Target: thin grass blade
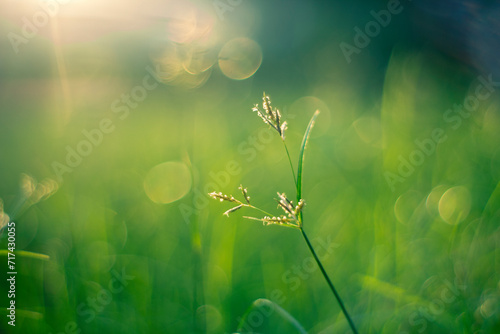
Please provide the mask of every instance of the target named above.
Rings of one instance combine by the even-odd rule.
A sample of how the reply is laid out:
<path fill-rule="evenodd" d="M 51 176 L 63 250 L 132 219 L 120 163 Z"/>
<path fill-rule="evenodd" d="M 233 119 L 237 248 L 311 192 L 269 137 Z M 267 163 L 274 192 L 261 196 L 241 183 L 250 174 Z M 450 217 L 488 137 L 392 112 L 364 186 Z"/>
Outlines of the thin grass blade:
<path fill-rule="evenodd" d="M 17 250 L 13 253 L 15 253 L 16 257 L 20 257 L 36 259 L 37 260 L 48 261 L 50 260 L 50 256 L 45 254 L 37 253 L 26 251 L 21 250 Z M 6 250 L 2 249 L 1 251 L 0 249 L 0 256 L 4 256 L 8 257 L 8 250 Z"/>
<path fill-rule="evenodd" d="M 315 123 L 315 121 L 320 112 L 321 111 L 317 110 L 316 111 L 312 117 L 304 134 L 304 135 L 301 146 L 299 155 L 297 175 L 297 203 L 302 197 L 301 193 L 302 191 L 302 178 L 303 162 L 305 149 L 312 129 Z"/>
<path fill-rule="evenodd" d="M 238 325 L 238 332 L 241 332 L 244 327 L 246 321 L 248 317 L 254 309 L 257 309 L 263 307 L 267 307 L 273 309 L 276 313 L 294 327 L 299 333 L 303 334 L 307 334 L 307 332 L 297 320 L 284 309 L 277 304 L 270 300 L 263 298 L 254 301 L 246 311 L 240 321 Z"/>

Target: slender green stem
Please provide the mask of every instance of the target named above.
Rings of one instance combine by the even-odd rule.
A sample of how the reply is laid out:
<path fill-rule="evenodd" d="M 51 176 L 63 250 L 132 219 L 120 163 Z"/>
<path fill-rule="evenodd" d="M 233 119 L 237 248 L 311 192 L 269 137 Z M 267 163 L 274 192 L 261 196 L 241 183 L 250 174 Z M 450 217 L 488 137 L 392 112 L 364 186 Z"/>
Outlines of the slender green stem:
<path fill-rule="evenodd" d="M 294 170 L 290 155 L 286 144 L 284 139 L 282 138 L 281 138 L 287 155 L 291 169 L 294 181 L 294 184 L 297 188 L 297 179 Z"/>
<path fill-rule="evenodd" d="M 325 270 L 313 247 L 308 238 L 303 228 L 303 214 L 300 210 L 298 218 L 298 228 L 301 232 L 310 250 L 326 281 L 340 306 L 342 311 L 348 322 L 354 334 L 358 334 L 355 325 L 345 307 L 343 302 Z M 301 199 L 301 180 L 303 151 L 305 147 L 310 129 L 311 129 L 313 124 L 316 117 L 319 112 L 317 110 L 310 122 L 307 130 L 303 140 L 301 153 L 299 156 L 299 161 L 298 165 L 297 178 L 296 176 L 291 159 L 287 146 L 283 137 L 281 138 L 289 161 L 296 188 L 297 194 L 297 204 Z"/>
<path fill-rule="evenodd" d="M 249 204 L 245 204 L 240 202 L 241 205 L 245 207 L 251 208 L 259 211 L 262 213 L 263 213 L 268 216 L 272 217 L 273 216 L 272 214 L 265 211 L 259 208 Z"/>
<path fill-rule="evenodd" d="M 358 334 L 355 325 L 347 311 L 345 307 L 343 302 L 326 272 L 313 247 L 308 238 L 302 227 L 300 229 L 305 240 L 322 273 L 330 288 L 332 292 L 335 296 L 340 306 L 342 311 L 348 322 L 354 334 Z"/>

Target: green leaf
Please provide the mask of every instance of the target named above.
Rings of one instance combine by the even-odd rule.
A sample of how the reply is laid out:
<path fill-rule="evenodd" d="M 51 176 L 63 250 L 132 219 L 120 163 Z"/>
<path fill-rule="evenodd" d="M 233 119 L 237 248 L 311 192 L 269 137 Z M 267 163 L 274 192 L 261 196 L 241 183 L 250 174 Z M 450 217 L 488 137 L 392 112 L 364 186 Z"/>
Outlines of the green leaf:
<path fill-rule="evenodd" d="M 20 250 L 15 250 L 14 253 L 16 257 L 19 257 L 30 258 L 38 260 L 49 261 L 50 257 L 49 255 Z M 5 256 L 7 257 L 9 252 L 6 250 L 2 249 L 1 251 L 0 249 L 0 256 Z"/>
<path fill-rule="evenodd" d="M 294 327 L 299 333 L 303 334 L 307 334 L 307 332 L 297 320 L 285 310 L 277 304 L 270 300 L 263 298 L 254 301 L 246 311 L 239 323 L 237 332 L 240 332 L 243 328 L 248 317 L 254 310 L 262 307 L 266 307 L 272 310 L 269 315 L 270 316 L 275 313 L 280 316 Z M 265 314 L 270 311 L 266 311 L 266 313 L 260 313 Z"/>
<path fill-rule="evenodd" d="M 312 117 L 304 134 L 299 155 L 298 167 L 297 176 L 297 203 L 302 197 L 302 179 L 303 161 L 305 149 L 307 144 L 310 133 L 314 125 L 316 119 L 320 112 L 321 111 L 317 110 L 316 111 Z"/>

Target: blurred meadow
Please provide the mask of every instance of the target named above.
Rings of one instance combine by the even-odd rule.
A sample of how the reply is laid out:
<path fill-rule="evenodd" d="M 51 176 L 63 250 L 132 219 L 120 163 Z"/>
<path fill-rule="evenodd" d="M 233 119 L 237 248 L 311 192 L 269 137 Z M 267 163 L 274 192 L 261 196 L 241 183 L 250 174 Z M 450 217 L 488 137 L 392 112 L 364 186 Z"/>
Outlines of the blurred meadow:
<path fill-rule="evenodd" d="M 237 196 L 240 183 L 247 188 L 253 203 L 277 215 L 276 192 L 294 195 L 294 181 L 280 138 L 251 111 L 266 92 L 289 124 L 286 139 L 295 169 L 303 134 L 314 111 L 321 110 L 306 149 L 303 175 L 304 227 L 360 333 L 500 333 L 500 59 L 500 7 L 498 2 L 473 0 L 330 1 L 160 0 L 145 1 L 77 0 L 20 1 L 0 0 L 0 305 L 0 333 L 94 334 L 102 333 L 351 333 L 348 324 L 298 231 L 242 218 L 251 213 L 242 209 L 226 217 L 221 214 L 231 207 L 208 197 L 213 190 Z M 15 222 L 15 297 L 9 297 L 8 232 L 9 222 Z M 9 325 L 8 308 L 15 299 L 15 326 Z"/>

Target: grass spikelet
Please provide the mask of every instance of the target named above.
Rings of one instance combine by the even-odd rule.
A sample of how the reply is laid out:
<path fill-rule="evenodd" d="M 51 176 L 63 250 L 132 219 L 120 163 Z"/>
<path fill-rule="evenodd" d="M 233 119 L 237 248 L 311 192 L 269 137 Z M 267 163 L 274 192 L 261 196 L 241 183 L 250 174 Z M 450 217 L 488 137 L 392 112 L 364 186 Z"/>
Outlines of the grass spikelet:
<path fill-rule="evenodd" d="M 244 198 L 248 205 L 249 203 L 250 205 L 250 196 L 249 198 L 247 190 L 245 187 L 244 189 L 242 185 L 239 185 L 241 186 L 237 189 L 240 189 L 241 190 Z"/>
<path fill-rule="evenodd" d="M 229 214 L 236 211 L 244 206 L 240 204 L 240 205 L 237 206 L 230 209 L 223 213 L 223 215 L 227 215 L 225 216 L 229 217 Z"/>
<path fill-rule="evenodd" d="M 275 130 L 276 130 L 282 139 L 284 140 L 285 136 L 285 130 L 287 129 L 287 125 L 286 121 L 282 122 L 281 118 L 281 114 L 279 110 L 275 108 L 273 110 L 271 103 L 270 97 L 264 93 L 263 98 L 262 107 L 264 111 L 263 113 L 257 104 L 252 108 L 252 111 L 257 112 L 258 116 L 267 124 L 271 126 Z"/>
<path fill-rule="evenodd" d="M 223 192 L 216 193 L 218 192 L 211 192 L 213 193 L 209 193 L 209 194 L 212 198 L 220 200 L 221 202 L 225 201 L 234 202 L 239 202 L 231 195 L 226 195 L 221 193 Z"/>

